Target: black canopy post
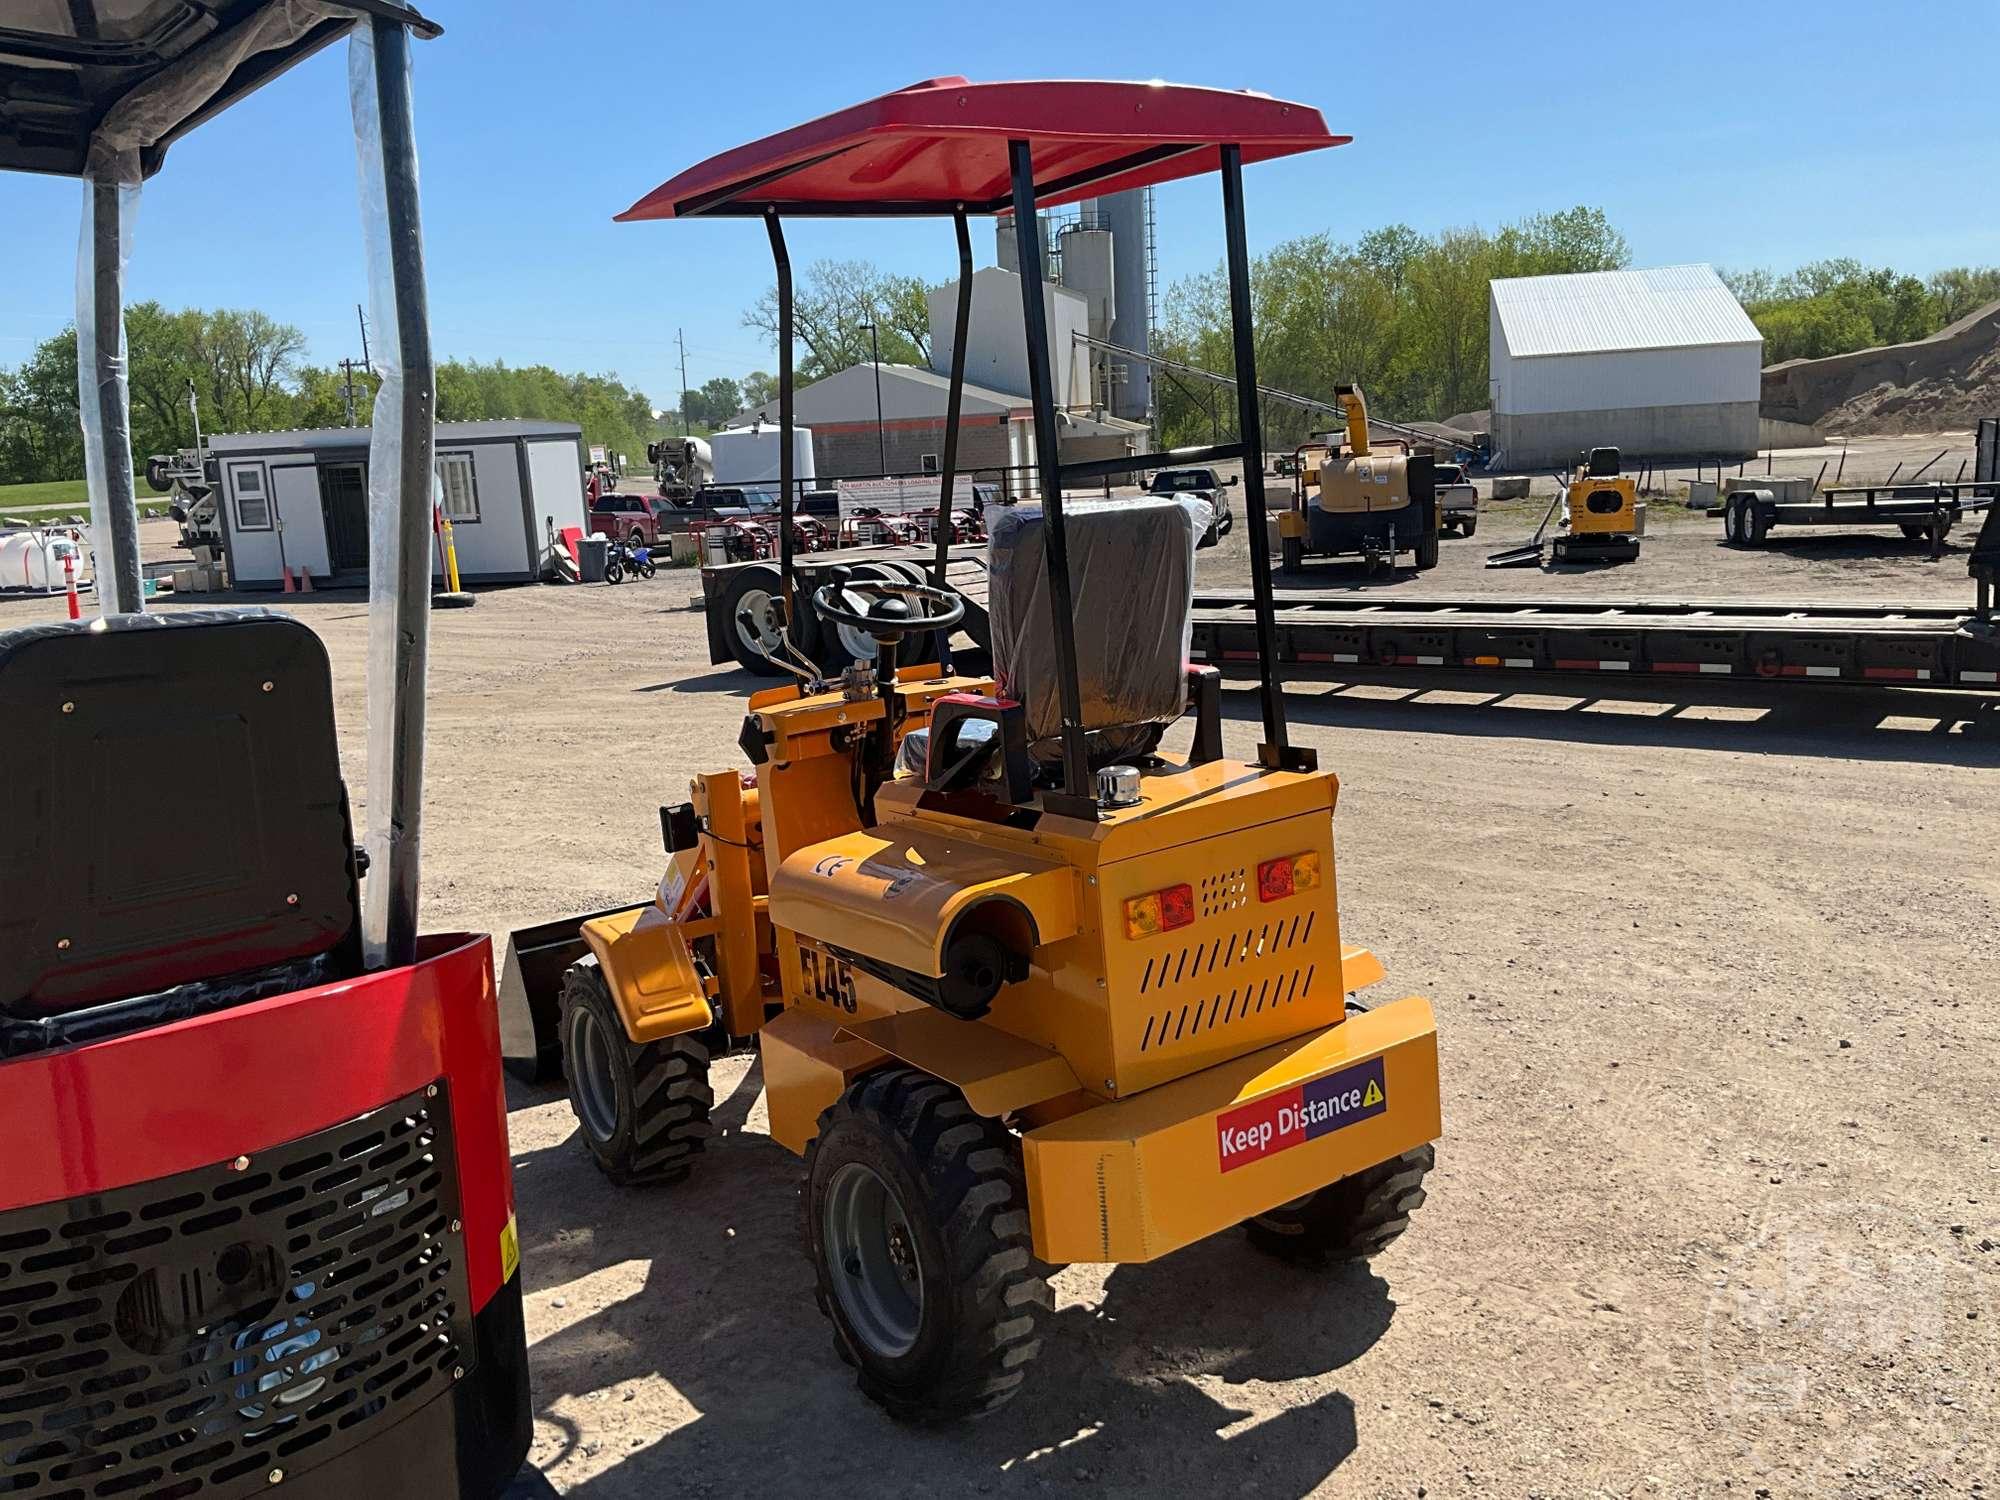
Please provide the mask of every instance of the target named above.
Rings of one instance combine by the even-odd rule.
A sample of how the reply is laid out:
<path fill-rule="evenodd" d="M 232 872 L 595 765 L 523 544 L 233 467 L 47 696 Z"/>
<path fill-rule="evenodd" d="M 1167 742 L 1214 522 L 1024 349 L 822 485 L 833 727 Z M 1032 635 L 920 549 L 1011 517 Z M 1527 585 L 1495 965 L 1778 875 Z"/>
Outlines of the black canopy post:
<path fill-rule="evenodd" d="M 1042 258 L 1030 142 L 1018 139 L 1009 141 L 1013 212 L 1024 313 L 1028 375 L 1044 521 L 1044 543 L 1061 702 L 1064 776 L 1062 796 L 1043 799 L 1050 811 L 1070 816 L 1095 817 L 1083 726 L 1072 596 L 1063 512 L 1058 437 L 1043 293 Z"/>
<path fill-rule="evenodd" d="M 1290 747 L 1276 667 L 1275 623 L 1264 487 L 1262 440 L 1252 324 L 1250 284 L 1243 203 L 1240 144 L 1224 144 L 1220 152 L 1232 328 L 1246 520 L 1248 524 L 1264 741 L 1259 748 L 1259 763 L 1270 768 L 1309 770 L 1316 766 L 1316 753 L 1309 749 Z"/>
<path fill-rule="evenodd" d="M 387 868 L 370 875 L 388 885 L 385 959 L 391 967 L 412 964 L 416 956 L 432 543 L 431 533 L 435 382 L 421 232 L 418 169 L 409 88 L 409 34 L 403 22 L 378 16 L 366 22 L 371 27 L 401 388 L 401 434 L 396 523 L 397 567 L 389 605 L 395 620 L 395 654 L 390 727 L 394 771 L 388 806 Z"/>
<path fill-rule="evenodd" d="M 93 540 L 100 600 L 112 613 L 129 614 L 143 611 L 143 594 L 128 396 L 124 380 L 122 187 L 115 179 L 89 178 L 92 216 L 91 255 L 94 367 L 89 373 L 98 393 L 99 453 L 105 488 L 102 519 L 109 538 Z"/>
<path fill-rule="evenodd" d="M 791 266 L 780 219 L 775 208 L 766 208 L 765 219 L 775 268 L 778 321 L 778 376 L 780 423 L 780 526 L 779 549 L 786 638 L 796 641 L 793 631 L 795 608 L 793 593 L 793 499 L 794 467 L 793 292 Z"/>
<path fill-rule="evenodd" d="M 959 278 L 941 468 L 941 484 L 935 540 L 935 587 L 946 589 L 949 540 L 953 528 L 955 480 L 967 343 L 971 308 L 973 267 L 969 225 L 965 207 L 959 204 L 953 212 L 959 259 Z M 940 669 L 948 674 L 952 669 L 948 630 L 939 632 L 937 641 Z"/>

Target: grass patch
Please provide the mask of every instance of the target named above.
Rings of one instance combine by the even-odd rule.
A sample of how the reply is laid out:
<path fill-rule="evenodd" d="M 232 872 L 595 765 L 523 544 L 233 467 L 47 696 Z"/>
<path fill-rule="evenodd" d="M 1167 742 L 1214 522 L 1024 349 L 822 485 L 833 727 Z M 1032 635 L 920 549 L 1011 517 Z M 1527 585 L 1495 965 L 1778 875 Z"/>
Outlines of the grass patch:
<path fill-rule="evenodd" d="M 0 517 L 17 517 L 31 521 L 44 521 L 61 516 L 90 514 L 86 480 L 79 478 L 71 480 L 0 486 Z M 143 475 L 134 478 L 135 493 L 140 496 L 139 510 L 142 517 L 165 516 L 168 512 L 166 499 L 151 497 Z"/>

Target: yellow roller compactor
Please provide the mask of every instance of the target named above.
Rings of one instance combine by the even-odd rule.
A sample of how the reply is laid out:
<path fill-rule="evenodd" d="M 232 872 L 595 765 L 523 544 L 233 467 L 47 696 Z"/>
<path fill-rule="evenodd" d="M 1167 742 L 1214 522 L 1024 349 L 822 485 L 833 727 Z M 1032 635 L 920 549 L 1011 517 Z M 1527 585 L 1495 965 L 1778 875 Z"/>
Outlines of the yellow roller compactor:
<path fill-rule="evenodd" d="M 1019 236 L 1040 500 L 991 511 L 992 676 L 958 675 L 940 662 L 963 601 L 940 586 L 847 577 L 816 590 L 817 614 L 873 642 L 875 654 L 830 681 L 783 641 L 772 650 L 801 680 L 752 696 L 740 741 L 747 765 L 693 777 L 688 800 L 661 814 L 670 867 L 654 904 L 589 919 L 561 984 L 557 1034 L 584 1143 L 610 1175 L 636 1183 L 683 1177 L 705 1153 L 714 1050 L 755 1037 L 774 1140 L 805 1158 L 801 1221 L 821 1305 L 865 1391 L 899 1416 L 926 1421 L 986 1411 L 1011 1396 L 1038 1350 L 1052 1264 L 1148 1261 L 1240 1225 L 1252 1247 L 1305 1264 L 1372 1255 L 1400 1234 L 1423 1197 L 1441 1114 L 1432 1007 L 1415 995 L 1363 1009 L 1348 998 L 1383 973 L 1371 954 L 1341 943 L 1332 830 L 1337 780 L 1288 739 L 1275 677 L 1269 558 L 1253 551 L 1264 738 L 1249 762 L 1224 753 L 1218 676 L 1187 665 L 1196 543 L 1211 519 L 1204 502 L 1167 495 L 1096 507 L 1064 501 L 1041 296 L 1037 207 L 1219 168 L 1223 181 L 1244 439 L 1200 457 L 1137 454 L 1126 469 L 1241 458 L 1252 534 L 1265 526 L 1241 194 L 1241 163 L 1338 143 L 1312 108 L 1245 92 L 1109 83 L 975 84 L 944 78 L 834 114 L 690 169 L 641 201 L 625 218 L 745 214 L 765 221 L 779 267 L 781 426 L 791 425 L 790 296 L 781 217 L 816 213 L 950 214 L 969 260 L 968 213 L 1012 212 Z M 1194 709 L 1186 758 L 1162 755 L 1162 736 Z"/>
<path fill-rule="evenodd" d="M 1278 517 L 1282 568 L 1296 572 L 1308 558 L 1358 556 L 1371 568 L 1393 568 L 1404 553 L 1415 571 L 1434 569 L 1439 559 L 1441 519 L 1435 488 L 1435 464 L 1429 455 L 1411 452 L 1407 442 L 1396 438 L 1380 448 L 1370 442 L 1366 401 L 1358 385 L 1337 385 L 1334 396 L 1345 417 L 1345 441 L 1301 448 L 1295 458 L 1293 505 Z"/>

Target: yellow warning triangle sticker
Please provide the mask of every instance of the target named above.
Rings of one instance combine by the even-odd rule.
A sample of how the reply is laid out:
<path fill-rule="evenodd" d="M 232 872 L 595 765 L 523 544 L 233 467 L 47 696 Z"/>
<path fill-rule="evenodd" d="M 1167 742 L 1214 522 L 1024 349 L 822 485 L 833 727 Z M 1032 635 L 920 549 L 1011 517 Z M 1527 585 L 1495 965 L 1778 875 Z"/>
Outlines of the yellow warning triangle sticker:
<path fill-rule="evenodd" d="M 1363 1102 L 1363 1107 L 1371 1107 L 1383 1102 L 1383 1092 L 1377 1083 L 1371 1079 L 1368 1085 Z"/>

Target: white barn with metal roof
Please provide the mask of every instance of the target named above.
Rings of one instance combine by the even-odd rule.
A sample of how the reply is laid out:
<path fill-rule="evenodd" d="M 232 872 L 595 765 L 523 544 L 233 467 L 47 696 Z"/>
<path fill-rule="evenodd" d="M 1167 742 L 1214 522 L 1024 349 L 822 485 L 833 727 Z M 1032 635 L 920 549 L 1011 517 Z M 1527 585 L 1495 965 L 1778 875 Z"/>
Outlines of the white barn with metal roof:
<path fill-rule="evenodd" d="M 1490 282 L 1490 369 L 1491 431 L 1498 462 L 1512 468 L 1567 464 L 1586 447 L 1612 445 L 1637 458 L 1742 457 L 1756 452 L 1763 341 L 1754 324 L 1712 268 L 1698 264 L 1649 269 L 1501 279 Z"/>

